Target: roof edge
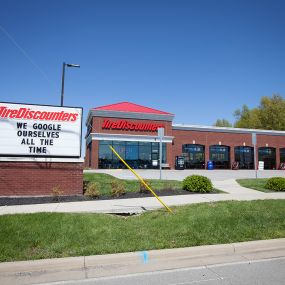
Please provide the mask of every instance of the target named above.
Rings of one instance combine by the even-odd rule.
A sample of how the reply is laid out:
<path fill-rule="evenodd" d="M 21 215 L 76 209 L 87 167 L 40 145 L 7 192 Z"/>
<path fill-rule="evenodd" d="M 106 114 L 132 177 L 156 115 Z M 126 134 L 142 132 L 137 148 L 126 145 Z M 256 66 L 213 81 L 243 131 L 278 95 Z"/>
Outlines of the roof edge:
<path fill-rule="evenodd" d="M 196 125 L 178 124 L 172 124 L 172 129 L 177 130 L 189 130 L 208 131 L 220 132 L 239 133 L 247 133 L 266 134 L 285 135 L 285 131 L 275 130 L 254 129 L 239 128 L 227 127 L 221 127 L 202 125 Z"/>

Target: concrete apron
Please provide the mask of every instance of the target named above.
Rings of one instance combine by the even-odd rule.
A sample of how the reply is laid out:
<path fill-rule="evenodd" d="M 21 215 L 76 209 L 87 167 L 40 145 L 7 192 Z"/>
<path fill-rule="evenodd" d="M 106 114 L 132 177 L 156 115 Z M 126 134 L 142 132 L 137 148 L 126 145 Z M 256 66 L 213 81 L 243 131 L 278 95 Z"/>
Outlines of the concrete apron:
<path fill-rule="evenodd" d="M 285 257 L 285 239 L 272 239 L 274 240 L 254 241 L 220 245 L 198 246 L 196 247 L 147 251 L 104 255 L 61 258 L 30 261 L 10 262 L 0 263 L 0 281 L 1 285 L 34 284 L 61 281 L 66 281 L 105 277 L 118 276 L 147 272 L 176 269 L 178 268 L 203 267 L 220 264 L 231 263 L 250 263 L 251 261 L 264 259 L 279 258 Z"/>

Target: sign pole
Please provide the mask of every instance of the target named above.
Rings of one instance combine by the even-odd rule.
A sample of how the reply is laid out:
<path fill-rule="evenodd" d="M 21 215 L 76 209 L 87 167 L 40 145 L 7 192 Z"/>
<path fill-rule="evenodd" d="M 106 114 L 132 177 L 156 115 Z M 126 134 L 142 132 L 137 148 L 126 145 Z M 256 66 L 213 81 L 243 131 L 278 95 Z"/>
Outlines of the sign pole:
<path fill-rule="evenodd" d="M 254 146 L 254 159 L 255 175 L 256 180 L 257 178 L 257 162 L 256 147 L 256 133 L 252 133 L 252 143 Z"/>
<path fill-rule="evenodd" d="M 164 135 L 164 128 L 158 128 L 159 145 L 159 164 L 160 174 L 160 178 L 159 178 L 161 181 L 162 177 L 162 139 Z"/>

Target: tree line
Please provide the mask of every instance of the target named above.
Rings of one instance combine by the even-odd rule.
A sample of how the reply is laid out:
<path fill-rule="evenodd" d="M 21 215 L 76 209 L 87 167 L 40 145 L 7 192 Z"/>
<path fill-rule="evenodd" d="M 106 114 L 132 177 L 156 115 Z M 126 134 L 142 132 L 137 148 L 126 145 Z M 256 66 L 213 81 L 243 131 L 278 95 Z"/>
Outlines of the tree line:
<path fill-rule="evenodd" d="M 241 109 L 235 110 L 233 114 L 235 118 L 234 124 L 231 124 L 228 120 L 224 119 L 218 119 L 213 126 L 224 127 L 245 128 L 256 129 L 277 130 L 281 130 L 285 131 L 285 99 L 281 96 L 277 94 L 273 94 L 272 97 L 266 96 L 261 98 L 259 106 L 251 109 L 246 105 L 243 105 Z"/>

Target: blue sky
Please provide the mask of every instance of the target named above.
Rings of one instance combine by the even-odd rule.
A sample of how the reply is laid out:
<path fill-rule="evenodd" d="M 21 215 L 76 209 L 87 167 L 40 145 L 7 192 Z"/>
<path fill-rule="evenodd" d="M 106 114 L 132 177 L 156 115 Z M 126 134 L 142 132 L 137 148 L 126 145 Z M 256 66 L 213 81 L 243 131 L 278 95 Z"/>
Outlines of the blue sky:
<path fill-rule="evenodd" d="M 274 93 L 285 94 L 285 16 L 285 1 L 270 0 L 246 1 L 220 0 L 132 1 L 98 1 L 10 0 L 0 0 L 0 25 L 6 32 L 0 29 L 0 101 L 46 104 L 60 104 L 61 72 L 63 61 L 80 64 L 80 69 L 70 68 L 66 70 L 65 91 L 65 106 L 84 106 L 85 118 L 89 108 L 124 101 L 128 101 L 174 113 L 176 123 L 212 125 L 219 118 L 226 118 L 233 122 L 233 111 L 245 104 L 251 107 L 257 106 L 261 96 L 270 96 Z M 17 45 L 9 37 L 15 40 Z"/>

